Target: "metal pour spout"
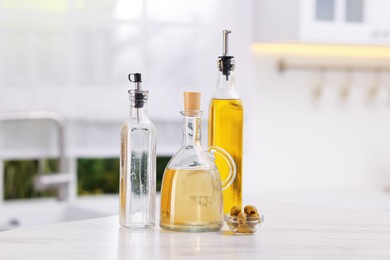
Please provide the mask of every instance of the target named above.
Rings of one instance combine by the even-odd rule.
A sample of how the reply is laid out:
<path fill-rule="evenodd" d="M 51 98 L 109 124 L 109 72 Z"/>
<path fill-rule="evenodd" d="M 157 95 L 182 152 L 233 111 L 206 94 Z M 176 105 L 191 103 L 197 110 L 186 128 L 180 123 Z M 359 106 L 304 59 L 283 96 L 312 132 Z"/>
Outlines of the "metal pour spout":
<path fill-rule="evenodd" d="M 231 32 L 230 30 L 224 30 L 222 31 L 223 35 L 223 50 L 222 55 L 224 56 L 228 56 L 228 34 L 232 33 Z"/>
<path fill-rule="evenodd" d="M 228 37 L 231 32 L 230 30 L 223 30 L 222 33 L 223 39 L 222 44 L 223 42 L 222 49 L 222 55 L 218 57 L 218 70 L 222 72 L 222 73 L 226 78 L 226 80 L 228 80 L 231 73 L 234 69 L 234 56 L 229 55 L 229 41 Z"/>
<path fill-rule="evenodd" d="M 138 90 L 136 91 L 141 90 L 141 85 L 142 81 L 141 74 L 139 73 L 130 73 L 128 76 L 129 81 L 135 83 L 135 89 Z M 130 77 L 133 76 L 133 79 Z"/>

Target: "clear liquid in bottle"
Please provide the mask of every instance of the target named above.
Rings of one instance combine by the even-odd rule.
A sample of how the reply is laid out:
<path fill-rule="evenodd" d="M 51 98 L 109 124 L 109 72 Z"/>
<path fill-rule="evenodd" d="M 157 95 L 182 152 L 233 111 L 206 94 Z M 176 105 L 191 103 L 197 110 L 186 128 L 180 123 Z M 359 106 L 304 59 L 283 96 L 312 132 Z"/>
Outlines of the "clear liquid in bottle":
<path fill-rule="evenodd" d="M 149 119 L 147 113 L 147 109 L 148 91 L 144 91 L 140 89 L 141 74 L 129 74 L 129 80 L 136 83 L 136 89 L 129 91 L 130 97 L 130 113 L 129 117 L 122 126 L 121 133 L 120 175 L 120 201 L 119 224 L 124 227 L 129 228 L 153 228 L 155 224 L 155 208 L 156 190 L 155 186 L 156 178 L 156 130 L 154 125 Z M 134 75 L 134 80 L 130 80 L 130 75 Z"/>

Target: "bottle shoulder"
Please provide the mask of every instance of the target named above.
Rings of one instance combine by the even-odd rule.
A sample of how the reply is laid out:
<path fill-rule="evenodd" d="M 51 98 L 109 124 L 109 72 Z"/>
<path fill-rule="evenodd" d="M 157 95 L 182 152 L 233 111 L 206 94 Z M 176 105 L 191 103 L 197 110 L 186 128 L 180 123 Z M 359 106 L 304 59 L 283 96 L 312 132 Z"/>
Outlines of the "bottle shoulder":
<path fill-rule="evenodd" d="M 225 111 L 232 110 L 232 109 L 238 113 L 238 112 L 243 113 L 244 107 L 243 109 L 243 104 L 241 99 L 236 99 L 216 98 L 212 98 L 210 102 L 209 109 L 214 110 L 216 109 L 221 111 Z"/>
<path fill-rule="evenodd" d="M 171 159 L 167 165 L 167 168 L 193 168 L 193 167 L 213 169 L 216 167 L 212 158 L 210 154 L 201 147 L 188 147 L 182 146 L 179 150 Z"/>
<path fill-rule="evenodd" d="M 213 96 L 213 98 L 220 99 L 240 99 L 240 97 L 238 93 L 235 88 L 228 89 L 226 88 L 217 88 L 214 93 Z"/>
<path fill-rule="evenodd" d="M 144 119 L 140 121 L 136 119 L 132 118 L 129 118 L 123 122 L 122 127 L 135 127 L 139 126 L 145 128 L 149 128 L 154 129 L 156 128 L 154 124 L 151 120 L 147 119 Z"/>
<path fill-rule="evenodd" d="M 156 129 L 155 125 L 151 122 L 146 124 L 142 124 L 136 123 L 129 121 L 126 120 L 122 125 L 121 128 L 122 135 L 127 135 L 133 133 L 142 133 L 154 136 L 156 136 Z"/>

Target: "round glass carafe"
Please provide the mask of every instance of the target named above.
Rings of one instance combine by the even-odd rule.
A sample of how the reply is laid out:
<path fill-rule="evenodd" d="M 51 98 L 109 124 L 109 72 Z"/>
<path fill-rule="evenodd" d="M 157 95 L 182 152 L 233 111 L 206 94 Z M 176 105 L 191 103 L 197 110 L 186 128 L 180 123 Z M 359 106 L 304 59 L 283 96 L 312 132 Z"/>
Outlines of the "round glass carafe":
<path fill-rule="evenodd" d="M 227 187 L 234 181 L 235 175 L 235 165 L 233 160 L 223 149 L 216 147 L 211 147 L 206 151 L 201 144 L 201 111 L 182 111 L 183 119 L 183 143 L 181 148 L 172 158 L 166 167 L 163 178 L 161 193 L 160 227 L 164 229 L 179 231 L 199 232 L 216 231 L 220 230 L 223 224 L 223 203 L 222 190 Z M 213 153 L 220 153 L 226 160 L 230 169 L 230 173 L 228 179 L 221 183 L 219 171 L 214 162 Z"/>

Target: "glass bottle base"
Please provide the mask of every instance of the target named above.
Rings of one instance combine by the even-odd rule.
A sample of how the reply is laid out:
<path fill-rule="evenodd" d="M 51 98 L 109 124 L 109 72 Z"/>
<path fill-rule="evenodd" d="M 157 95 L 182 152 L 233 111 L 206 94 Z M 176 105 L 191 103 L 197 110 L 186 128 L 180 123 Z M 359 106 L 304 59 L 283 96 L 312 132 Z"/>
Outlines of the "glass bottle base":
<path fill-rule="evenodd" d="M 207 223 L 203 223 L 201 224 L 193 223 L 176 223 L 173 225 L 165 225 L 162 223 L 160 223 L 160 227 L 163 229 L 167 230 L 183 232 L 215 232 L 221 230 L 222 226 L 223 226 L 223 222 L 211 222 Z"/>
<path fill-rule="evenodd" d="M 154 228 L 154 224 L 145 224 L 139 223 L 123 224 L 121 222 L 120 226 L 125 228 L 132 229 L 152 229 Z"/>

